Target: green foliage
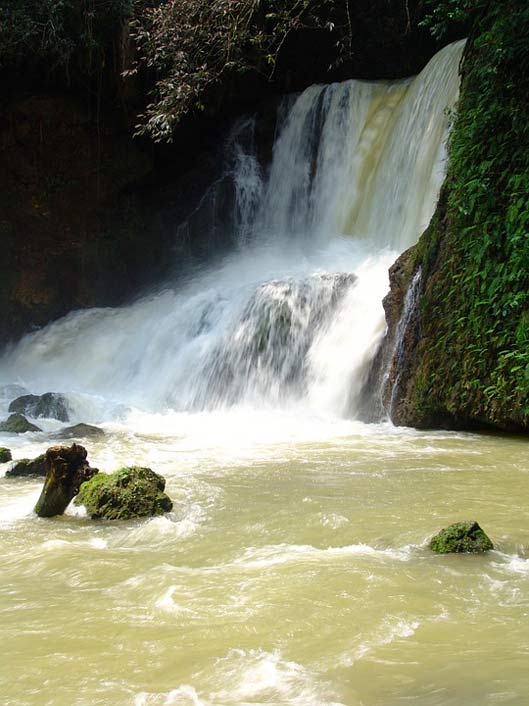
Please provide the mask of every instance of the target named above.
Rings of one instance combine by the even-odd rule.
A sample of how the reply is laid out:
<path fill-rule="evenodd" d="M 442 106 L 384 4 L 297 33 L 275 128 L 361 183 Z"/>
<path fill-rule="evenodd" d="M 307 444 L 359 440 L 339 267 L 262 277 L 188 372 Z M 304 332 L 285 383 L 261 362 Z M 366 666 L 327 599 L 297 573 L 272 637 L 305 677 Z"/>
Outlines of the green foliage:
<path fill-rule="evenodd" d="M 77 57 L 85 73 L 89 73 L 102 63 L 103 59 L 101 53 L 112 39 L 117 24 L 130 14 L 132 0 L 2 0 L 0 7 L 0 69 L 11 68 L 30 62 L 46 62 L 51 70 L 62 69 L 68 72 L 72 58 Z"/>
<path fill-rule="evenodd" d="M 20 414 L 11 414 L 7 419 L 0 423 L 0 432 L 4 432 L 14 434 L 18 434 L 36 431 L 41 431 L 41 429 L 29 422 L 26 417 Z"/>
<path fill-rule="evenodd" d="M 341 6 L 342 14 L 348 16 L 348 0 L 337 3 L 326 0 L 214 0 L 207 2 L 196 0 L 135 0 L 135 17 L 131 25 L 131 32 L 138 50 L 136 67 L 130 73 L 142 69 L 153 71 L 157 79 L 152 101 L 148 106 L 137 127 L 139 134 L 149 134 L 155 141 L 170 140 L 174 128 L 184 116 L 193 110 L 202 110 L 211 91 L 230 77 L 252 71 L 269 78 L 273 76 L 280 51 L 291 32 L 306 28 L 335 33 L 337 45 L 342 54 L 351 49 L 346 41 L 347 25 L 338 25 L 322 18 L 333 17 L 337 6 Z"/>
<path fill-rule="evenodd" d="M 474 21 L 483 12 L 486 7 L 488 0 L 441 0 L 427 0 L 428 13 L 421 25 L 429 28 L 432 34 L 437 38 L 441 38 L 447 34 L 452 26 L 456 24 L 467 24 Z"/>
<path fill-rule="evenodd" d="M 472 42 L 466 56 L 458 116 L 451 136 L 449 169 L 440 204 L 445 216 L 435 221 L 423 237 L 422 252 L 432 252 L 432 244 L 441 243 L 435 266 L 426 256 L 422 261 L 430 278 L 421 309 L 423 332 L 418 373 L 414 404 L 418 408 L 448 412 L 453 418 L 474 420 L 509 427 L 529 428 L 529 101 L 529 7 L 525 0 L 510 0 L 500 4 L 492 3 L 476 17 Z M 444 8 L 449 13 L 456 4 L 452 0 L 439 4 L 437 17 Z"/>

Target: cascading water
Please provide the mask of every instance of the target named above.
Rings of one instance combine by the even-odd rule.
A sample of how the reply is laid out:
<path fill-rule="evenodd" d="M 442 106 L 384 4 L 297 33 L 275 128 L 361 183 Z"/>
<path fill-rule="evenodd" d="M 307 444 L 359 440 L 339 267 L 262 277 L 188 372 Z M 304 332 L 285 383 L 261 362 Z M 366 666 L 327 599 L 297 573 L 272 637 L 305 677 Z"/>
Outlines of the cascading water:
<path fill-rule="evenodd" d="M 443 177 L 449 114 L 458 93 L 458 66 L 463 46 L 460 42 L 442 50 L 416 79 L 389 83 L 350 82 L 309 88 L 290 104 L 276 138 L 269 176 L 266 180 L 252 151 L 244 142 L 235 140 L 231 169 L 236 191 L 235 251 L 216 265 L 205 268 L 177 291 L 168 290 L 119 309 L 96 309 L 72 314 L 25 339 L 4 356 L 0 370 L 5 382 L 19 381 L 36 391 L 51 389 L 96 395 L 149 409 L 204 410 L 239 404 L 261 407 L 282 407 L 300 404 L 335 415 L 354 414 L 367 367 L 385 330 L 381 301 L 387 288 L 387 269 L 398 253 L 415 242 L 431 217 Z"/>
<path fill-rule="evenodd" d="M 282 104 L 272 164 L 265 171 L 252 146 L 252 120 L 242 121 L 234 130 L 224 176 L 210 190 L 181 234 L 195 244 L 191 256 L 222 249 L 225 256 L 214 265 L 188 274 L 189 281 L 123 308 L 78 311 L 21 341 L 0 360 L 0 400 L 0 421 L 12 400 L 27 391 L 67 393 L 70 422 L 38 417 L 39 432 L 0 435 L 0 446 L 9 448 L 15 460 L 35 458 L 65 437 L 65 425 L 78 421 L 99 423 L 104 433 L 90 437 L 75 429 L 93 467 L 110 472 L 128 464 L 147 466 L 164 476 L 174 511 L 158 517 L 106 522 L 85 518 L 82 507 L 70 506 L 62 518 L 40 519 L 31 511 L 42 490 L 42 478 L 4 477 L 12 464 L 0 462 L 0 643 L 3 647 L 0 675 L 0 703 L 14 706 L 374 706 L 402 704 L 409 706 L 518 706 L 529 703 L 527 614 L 529 599 L 527 508 L 529 453 L 522 440 L 502 436 L 416 430 L 353 420 L 367 369 L 385 328 L 381 300 L 388 286 L 388 268 L 399 252 L 415 241 L 432 214 L 442 178 L 449 110 L 457 97 L 460 44 L 442 51 L 416 80 L 391 83 L 354 83 L 312 88 Z M 442 527 L 476 514 L 497 548 L 482 555 L 437 557 L 427 551 L 428 538 Z M 393 353 L 398 360 L 414 327 L 414 299 L 422 289 L 419 273 L 407 295 Z"/>

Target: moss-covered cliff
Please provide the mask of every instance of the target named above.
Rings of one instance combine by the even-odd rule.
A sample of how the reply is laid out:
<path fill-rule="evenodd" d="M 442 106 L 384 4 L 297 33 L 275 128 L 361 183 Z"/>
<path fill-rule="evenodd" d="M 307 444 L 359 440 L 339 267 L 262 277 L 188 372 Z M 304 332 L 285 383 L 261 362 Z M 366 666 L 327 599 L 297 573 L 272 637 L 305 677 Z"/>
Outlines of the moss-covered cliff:
<path fill-rule="evenodd" d="M 420 267 L 422 274 L 420 305 L 410 321 L 404 340 L 405 356 L 400 371 L 391 370 L 384 395 L 387 401 L 391 395 L 388 386 L 394 385 L 391 415 L 396 423 L 420 427 L 459 427 L 486 426 L 525 431 L 529 430 L 529 100 L 529 9 L 526 0 L 506 0 L 500 3 L 467 2 L 460 5 L 475 5 L 476 19 L 463 62 L 461 95 L 450 142 L 448 174 L 434 219 L 414 250 L 404 256 L 398 271 L 405 270 L 409 282 Z M 389 314 L 390 334 L 396 330 L 397 320 Z M 402 289 L 401 277 L 393 286 Z"/>

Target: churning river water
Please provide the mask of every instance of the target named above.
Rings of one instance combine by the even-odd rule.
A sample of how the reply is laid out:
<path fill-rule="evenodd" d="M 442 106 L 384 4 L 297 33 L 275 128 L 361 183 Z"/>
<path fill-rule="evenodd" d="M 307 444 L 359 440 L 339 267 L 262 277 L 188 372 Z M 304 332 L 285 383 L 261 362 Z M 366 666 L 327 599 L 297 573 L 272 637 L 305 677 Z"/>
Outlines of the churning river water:
<path fill-rule="evenodd" d="M 59 519 L 45 520 L 30 514 L 42 483 L 31 480 L 0 479 L 0 528 L 2 579 L 0 589 L 1 696 L 8 706 L 238 706 L 242 705 L 451 706 L 521 705 L 529 702 L 529 506 L 529 449 L 523 439 L 439 432 L 423 433 L 387 426 L 286 415 L 235 411 L 231 413 L 143 417 L 107 425 L 108 439 L 86 444 L 92 464 L 109 471 L 128 461 L 147 465 L 164 474 L 175 508 L 168 516 L 127 523 L 93 522 L 81 516 L 78 507 Z M 496 544 L 496 550 L 483 556 L 434 556 L 425 545 L 430 536 L 449 522 L 477 518 Z M 48 446 L 35 435 L 34 440 L 9 439 L 16 457 L 34 456 Z"/>
<path fill-rule="evenodd" d="M 236 194 L 236 246 L 229 255 L 175 288 L 168 288 L 123 308 L 78 311 L 23 339 L 0 358 L 0 384 L 22 384 L 32 393 L 65 393 L 73 422 L 95 422 L 105 430 L 104 438 L 84 441 L 92 465 L 109 472 L 128 464 L 147 465 L 165 477 L 175 509 L 166 516 L 131 522 L 93 522 L 78 507 L 55 519 L 39 519 L 31 512 L 42 485 L 37 480 L 4 478 L 8 465 L 0 465 L 0 703 L 12 706 L 522 706 L 529 703 L 529 449 L 523 439 L 447 432 L 425 433 L 358 421 L 367 373 L 385 330 L 382 299 L 388 287 L 387 269 L 401 251 L 414 244 L 432 216 L 444 175 L 450 116 L 457 99 L 462 43 L 444 48 L 415 80 L 311 87 L 285 105 L 270 168 L 265 172 L 245 140 L 234 139 L 230 168 Z M 433 556 L 427 540 L 443 526 L 461 519 L 477 519 L 496 544 L 496 550 L 481 556 Z M 18 460 L 43 453 L 63 423 L 39 418 L 42 431 L 0 438 Z M 1 393 L 0 412 L 4 419 L 10 399 Z M 239 129 L 251 133 L 251 120 Z"/>

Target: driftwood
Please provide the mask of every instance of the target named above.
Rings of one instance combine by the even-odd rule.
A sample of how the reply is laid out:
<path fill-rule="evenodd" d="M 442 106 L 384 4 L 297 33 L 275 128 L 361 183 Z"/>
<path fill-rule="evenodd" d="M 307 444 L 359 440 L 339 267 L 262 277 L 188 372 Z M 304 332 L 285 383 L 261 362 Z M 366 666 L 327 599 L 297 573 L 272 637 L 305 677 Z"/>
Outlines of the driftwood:
<path fill-rule="evenodd" d="M 87 458 L 87 452 L 85 448 L 73 443 L 71 447 L 61 446 L 53 446 L 46 451 L 45 458 L 46 477 L 42 491 L 35 508 L 35 513 L 41 517 L 50 517 L 62 514 L 74 496 L 78 494 L 81 484 L 94 476 L 99 470 L 90 467 Z"/>

